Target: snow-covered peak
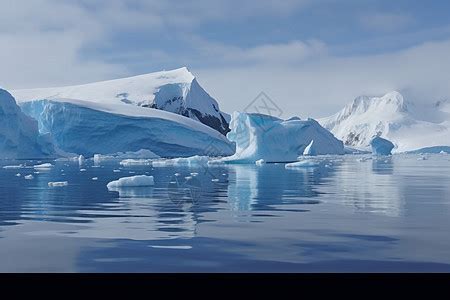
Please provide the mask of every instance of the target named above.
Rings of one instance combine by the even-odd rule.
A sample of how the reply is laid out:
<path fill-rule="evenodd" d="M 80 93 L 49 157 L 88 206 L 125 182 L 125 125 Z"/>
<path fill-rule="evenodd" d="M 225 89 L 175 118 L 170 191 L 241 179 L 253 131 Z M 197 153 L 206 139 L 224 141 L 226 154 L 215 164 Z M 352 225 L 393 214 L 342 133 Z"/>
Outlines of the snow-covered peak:
<path fill-rule="evenodd" d="M 158 109 L 182 115 L 198 121 L 224 134 L 228 132 L 228 115 L 220 111 L 219 105 L 199 84 L 195 77 L 187 68 L 183 67 L 178 69 L 147 74 L 131 77 L 73 86 L 50 88 L 20 90 L 12 91 L 19 104 L 37 100 L 67 101 L 67 99 L 75 99 L 81 101 L 95 105 L 109 106 L 118 108 L 117 114 L 129 111 L 128 106 L 136 106 L 143 109 Z"/>
<path fill-rule="evenodd" d="M 447 143 L 450 144 L 450 134 L 448 126 L 450 119 L 450 114 L 445 111 L 447 104 L 445 101 L 430 103 L 429 99 L 424 103 L 416 103 L 405 99 L 401 93 L 394 91 L 380 97 L 375 97 L 361 96 L 357 98 L 350 103 L 339 112 L 333 116 L 321 119 L 320 122 L 323 126 L 332 132 L 348 146 L 361 147 L 367 147 L 374 135 L 389 139 L 395 144 L 397 152 L 407 151 L 429 146 L 440 146 Z"/>

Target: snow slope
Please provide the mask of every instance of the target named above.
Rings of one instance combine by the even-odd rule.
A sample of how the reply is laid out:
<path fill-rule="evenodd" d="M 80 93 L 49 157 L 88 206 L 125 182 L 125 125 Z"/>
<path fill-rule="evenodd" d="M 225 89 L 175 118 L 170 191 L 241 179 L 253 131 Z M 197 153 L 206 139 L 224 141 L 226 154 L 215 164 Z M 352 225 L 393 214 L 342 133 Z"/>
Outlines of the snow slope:
<path fill-rule="evenodd" d="M 48 136 L 42 136 L 39 134 L 37 122 L 23 113 L 10 93 L 0 88 L 0 159 L 43 158 L 54 154 L 55 150 L 52 145 Z"/>
<path fill-rule="evenodd" d="M 95 154 L 108 154 L 122 152 L 133 152 L 141 150 L 149 150 L 161 157 L 183 157 L 197 155 L 208 155 L 215 156 L 232 155 L 235 149 L 234 144 L 229 141 L 219 132 L 197 121 L 169 112 L 126 104 L 84 101 L 80 100 L 55 98 L 51 100 L 41 100 L 22 102 L 22 108 L 24 112 L 39 121 L 39 129 L 41 133 L 50 133 L 56 145 L 66 152 L 82 154 L 86 157 L 91 157 Z"/>
<path fill-rule="evenodd" d="M 186 68 L 147 74 L 133 77 L 75 86 L 21 90 L 11 92 L 20 104 L 34 100 L 47 100 L 60 101 L 60 99 L 75 99 L 101 106 L 109 111 L 134 116 L 134 112 L 149 110 L 153 108 L 175 113 L 201 122 L 225 135 L 229 130 L 229 124 L 230 116 L 220 111 L 219 105 L 199 84 L 195 77 Z"/>
<path fill-rule="evenodd" d="M 406 100 L 399 92 L 391 92 L 381 97 L 372 97 L 362 96 L 357 98 L 338 113 L 330 117 L 318 120 L 322 125 L 333 133 L 338 138 L 344 141 L 345 145 L 355 147 L 368 147 L 373 136 L 378 135 L 393 142 L 395 146 L 394 152 L 402 152 L 414 150 L 426 147 L 445 146 L 450 146 L 450 103 L 442 101 L 431 104 L 416 103 Z"/>
<path fill-rule="evenodd" d="M 313 145 L 314 151 L 309 152 L 311 155 L 340 154 L 344 154 L 344 148 L 343 143 L 334 137 L 329 131 L 325 129 L 316 121 L 312 119 L 304 120 L 297 118 L 293 118 L 289 120 L 285 120 L 261 114 L 251 114 L 234 112 L 230 126 L 232 131 L 227 136 L 229 140 L 236 142 L 237 149 L 235 155 L 223 159 L 223 161 L 241 163 L 254 163 L 261 159 L 267 162 L 292 162 L 297 160 L 297 158 L 303 154 L 309 145 Z"/>

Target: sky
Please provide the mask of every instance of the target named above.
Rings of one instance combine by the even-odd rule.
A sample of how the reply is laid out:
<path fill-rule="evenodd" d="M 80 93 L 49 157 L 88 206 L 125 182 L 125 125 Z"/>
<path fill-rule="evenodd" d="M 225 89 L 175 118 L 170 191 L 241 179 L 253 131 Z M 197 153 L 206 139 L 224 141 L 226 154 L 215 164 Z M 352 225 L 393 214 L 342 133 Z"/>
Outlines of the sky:
<path fill-rule="evenodd" d="M 441 0 L 420 1 L 400 0 L 285 0 L 281 1 L 261 0 L 195 0 L 189 1 L 161 0 L 0 0 L 0 86 L 9 89 L 71 85 L 130 76 L 186 66 L 198 79 L 201 85 L 220 103 L 222 110 L 229 112 L 244 109 L 261 92 L 265 92 L 283 112 L 283 116 L 321 117 L 333 114 L 359 95 L 382 95 L 395 89 L 414 101 L 433 102 L 450 97 L 450 1 Z"/>

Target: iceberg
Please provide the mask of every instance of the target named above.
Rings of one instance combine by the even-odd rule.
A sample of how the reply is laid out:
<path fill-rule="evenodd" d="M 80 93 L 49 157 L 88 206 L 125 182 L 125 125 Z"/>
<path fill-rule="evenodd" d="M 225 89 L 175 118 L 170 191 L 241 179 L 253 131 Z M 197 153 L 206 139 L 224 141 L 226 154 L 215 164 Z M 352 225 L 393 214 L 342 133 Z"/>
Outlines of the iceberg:
<path fill-rule="evenodd" d="M 284 120 L 271 116 L 260 114 L 254 114 L 239 112 L 234 112 L 230 123 L 231 131 L 227 136 L 229 140 L 236 143 L 236 152 L 233 156 L 222 158 L 223 161 L 235 163 L 254 163 L 263 159 L 266 163 L 281 162 L 293 162 L 307 150 L 316 155 L 341 155 L 345 154 L 343 142 L 334 137 L 332 133 L 325 129 L 316 121 L 312 119 L 302 120 L 295 118 Z"/>
<path fill-rule="evenodd" d="M 48 135 L 40 135 L 38 128 L 38 123 L 27 115 L 23 113 L 10 93 L 0 88 L 0 159 L 44 158 L 55 154 L 55 150 Z"/>
<path fill-rule="evenodd" d="M 371 140 L 370 145 L 371 145 L 373 154 L 378 155 L 385 155 L 383 156 L 391 155 L 394 148 L 395 147 L 393 143 L 386 139 L 376 136 Z"/>
<path fill-rule="evenodd" d="M 178 69 L 152 73 L 137 76 L 75 86 L 63 87 L 17 90 L 12 92 L 19 102 L 45 99 L 52 100 L 56 98 L 75 99 L 107 105 L 112 104 L 119 104 L 123 107 L 137 108 L 143 110 L 152 110 L 156 109 L 173 113 L 200 122 L 224 135 L 229 131 L 229 124 L 230 116 L 220 110 L 218 102 L 207 93 L 200 85 L 195 77 L 187 68 L 183 67 Z"/>
<path fill-rule="evenodd" d="M 153 186 L 154 184 L 154 177 L 152 176 L 140 175 L 141 176 L 125 177 L 118 179 L 120 180 L 113 181 L 107 184 L 107 188 L 110 190 L 114 190 L 123 187 L 144 187 Z"/>
<path fill-rule="evenodd" d="M 197 121 L 175 114 L 155 109 L 122 104 L 106 104 L 66 99 L 54 99 L 50 100 L 39 100 L 21 103 L 24 112 L 39 122 L 39 129 L 42 134 L 51 134 L 57 147 L 66 152 L 77 153 L 86 157 L 91 157 L 95 154 L 105 155 L 122 152 L 135 152 L 145 148 L 160 157 L 186 157 L 196 155 L 223 156 L 232 155 L 235 150 L 234 144 L 227 140 L 225 136 L 213 129 Z"/>

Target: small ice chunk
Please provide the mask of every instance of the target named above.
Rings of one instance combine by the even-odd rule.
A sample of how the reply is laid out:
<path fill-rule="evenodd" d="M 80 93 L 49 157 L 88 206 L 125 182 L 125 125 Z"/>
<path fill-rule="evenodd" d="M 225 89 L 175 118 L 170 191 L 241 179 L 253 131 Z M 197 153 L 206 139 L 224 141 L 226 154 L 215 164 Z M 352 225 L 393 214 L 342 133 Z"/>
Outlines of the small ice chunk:
<path fill-rule="evenodd" d="M 152 164 L 153 167 L 166 167 L 167 163 L 165 160 L 159 160 L 157 161 L 153 161 Z"/>
<path fill-rule="evenodd" d="M 8 166 L 4 166 L 3 169 L 20 169 L 24 167 L 24 165 L 12 165 Z"/>
<path fill-rule="evenodd" d="M 263 159 L 261 159 L 255 162 L 257 166 L 261 166 L 265 164 L 265 160 Z"/>
<path fill-rule="evenodd" d="M 305 168 L 312 168 L 319 167 L 321 164 L 321 162 L 316 160 L 311 160 L 307 159 L 309 160 L 303 160 L 298 162 L 286 164 L 285 167 L 286 169 Z"/>
<path fill-rule="evenodd" d="M 82 155 L 81 154 L 78 158 L 78 161 L 80 166 L 84 164 L 85 162 L 85 157 Z"/>
<path fill-rule="evenodd" d="M 191 176 L 189 176 L 184 178 L 187 180 L 191 180 L 194 178 Z"/>
<path fill-rule="evenodd" d="M 114 173 L 120 173 L 122 171 L 115 169 L 117 170 L 113 170 Z"/>
<path fill-rule="evenodd" d="M 152 166 L 152 161 L 148 159 L 128 159 L 120 161 L 120 165 L 121 165 L 125 167 L 138 166 Z"/>
<path fill-rule="evenodd" d="M 211 181 L 216 183 L 219 182 L 220 182 L 220 180 L 216 178 L 212 179 Z"/>
<path fill-rule="evenodd" d="M 153 186 L 154 184 L 154 177 L 152 176 L 140 175 L 141 176 L 126 177 L 118 179 L 120 180 L 113 181 L 107 184 L 108 189 L 113 189 L 123 187 L 144 187 Z"/>
<path fill-rule="evenodd" d="M 195 177 L 199 175 L 199 173 L 194 172 L 190 174 L 192 175 L 191 176 Z"/>
<path fill-rule="evenodd" d="M 80 169 L 80 172 L 86 172 L 88 170 L 84 169 Z"/>
<path fill-rule="evenodd" d="M 50 187 L 63 187 L 68 186 L 68 182 L 66 181 L 62 182 L 49 182 L 48 185 Z"/>
<path fill-rule="evenodd" d="M 14 176 L 18 177 L 21 177 L 22 175 L 19 173 Z"/>
<path fill-rule="evenodd" d="M 54 166 L 50 163 L 43 163 L 45 164 L 36 165 L 35 164 L 33 168 L 39 170 L 47 170 L 52 168 Z"/>
<path fill-rule="evenodd" d="M 98 181 L 99 178 L 97 177 L 92 178 L 93 181 Z"/>
<path fill-rule="evenodd" d="M 448 153 L 444 151 L 440 151 L 440 154 L 448 154 Z"/>
<path fill-rule="evenodd" d="M 24 178 L 27 180 L 33 180 L 34 178 L 34 176 L 30 174 L 30 175 L 25 176 Z"/>

